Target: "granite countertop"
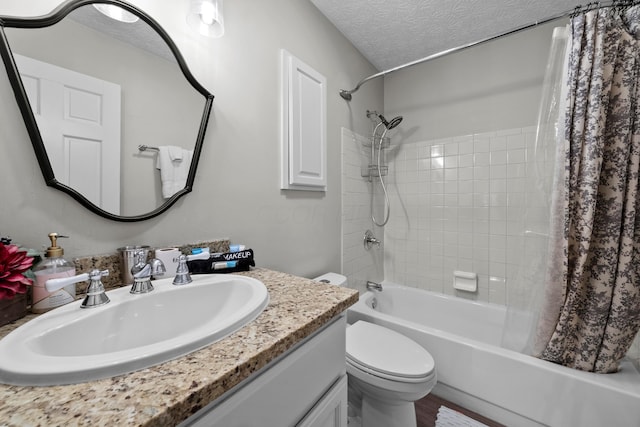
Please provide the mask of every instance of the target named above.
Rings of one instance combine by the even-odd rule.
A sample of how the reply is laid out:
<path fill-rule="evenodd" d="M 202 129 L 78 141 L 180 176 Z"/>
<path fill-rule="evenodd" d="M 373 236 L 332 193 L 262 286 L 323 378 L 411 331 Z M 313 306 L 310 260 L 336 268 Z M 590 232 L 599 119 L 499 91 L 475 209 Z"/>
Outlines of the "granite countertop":
<path fill-rule="evenodd" d="M 150 368 L 111 378 L 66 386 L 28 387 L 0 385 L 0 426 L 70 426 L 79 425 L 102 426 L 168 426 L 178 424 L 266 365 L 356 302 L 358 298 L 357 290 L 327 285 L 284 273 L 259 268 L 245 273 L 236 273 L 260 279 L 268 288 L 270 299 L 268 306 L 258 318 L 230 336 L 205 348 L 185 356 Z M 31 315 L 17 322 L 0 328 L 0 338 L 35 316 Z"/>

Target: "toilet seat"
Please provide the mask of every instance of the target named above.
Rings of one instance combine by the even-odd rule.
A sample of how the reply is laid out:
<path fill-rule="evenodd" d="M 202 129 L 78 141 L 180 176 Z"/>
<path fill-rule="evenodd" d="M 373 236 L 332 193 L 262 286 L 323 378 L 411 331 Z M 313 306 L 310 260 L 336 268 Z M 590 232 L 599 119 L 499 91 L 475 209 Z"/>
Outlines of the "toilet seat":
<path fill-rule="evenodd" d="M 347 363 L 355 368 L 381 378 L 400 382 L 419 383 L 428 380 L 435 375 L 435 363 L 431 355 L 421 346 L 407 337 L 390 329 L 371 323 L 362 321 L 358 321 L 346 329 L 346 353 Z"/>

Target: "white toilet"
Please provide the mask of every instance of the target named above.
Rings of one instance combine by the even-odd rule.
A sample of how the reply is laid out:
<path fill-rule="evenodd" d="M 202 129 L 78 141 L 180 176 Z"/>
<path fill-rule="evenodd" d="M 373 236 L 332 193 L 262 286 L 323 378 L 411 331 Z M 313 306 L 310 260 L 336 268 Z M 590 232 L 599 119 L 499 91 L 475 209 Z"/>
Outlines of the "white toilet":
<path fill-rule="evenodd" d="M 351 414 L 362 420 L 362 427 L 416 427 L 416 422 L 414 402 L 427 395 L 436 384 L 435 364 L 431 355 L 421 346 L 407 337 L 388 328 L 364 321 L 358 321 L 346 328 L 346 368 L 349 386 L 349 405 Z M 334 273 L 328 273 L 313 280 L 342 286 L 346 285 L 346 276 Z"/>

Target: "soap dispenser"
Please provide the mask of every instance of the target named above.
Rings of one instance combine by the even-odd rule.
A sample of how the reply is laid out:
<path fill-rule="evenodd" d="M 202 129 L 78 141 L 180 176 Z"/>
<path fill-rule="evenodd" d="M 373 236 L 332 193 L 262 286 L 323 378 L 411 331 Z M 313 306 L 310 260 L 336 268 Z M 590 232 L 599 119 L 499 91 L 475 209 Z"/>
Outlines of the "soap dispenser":
<path fill-rule="evenodd" d="M 33 269 L 36 279 L 32 291 L 32 311 L 35 313 L 42 313 L 74 301 L 76 293 L 74 283 L 51 293 L 46 290 L 45 286 L 45 282 L 50 279 L 74 276 L 76 272 L 75 266 L 70 262 L 63 258 L 64 251 L 62 247 L 58 246 L 57 239 L 68 237 L 59 235 L 51 232 L 48 236 L 51 242 L 51 246 L 47 248 L 44 259 Z"/>

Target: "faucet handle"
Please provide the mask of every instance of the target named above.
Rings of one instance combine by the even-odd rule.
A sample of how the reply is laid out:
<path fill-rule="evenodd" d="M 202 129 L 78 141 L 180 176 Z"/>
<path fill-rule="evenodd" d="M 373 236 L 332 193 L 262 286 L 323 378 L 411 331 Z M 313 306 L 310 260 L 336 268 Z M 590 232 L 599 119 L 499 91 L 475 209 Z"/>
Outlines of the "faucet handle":
<path fill-rule="evenodd" d="M 48 292 L 55 292 L 55 291 L 71 284 L 86 280 L 90 280 L 90 283 L 87 289 L 86 296 L 81 305 L 81 308 L 89 308 L 105 304 L 109 302 L 109 298 L 106 296 L 104 287 L 100 279 L 109 275 L 109 271 L 94 269 L 89 272 L 73 276 L 53 279 L 50 279 L 45 282 L 45 287 Z"/>
<path fill-rule="evenodd" d="M 187 263 L 187 256 L 183 255 L 179 255 L 179 262 L 173 282 L 174 285 L 182 285 L 187 284 L 192 282 L 192 278 L 191 278 Z"/>
<path fill-rule="evenodd" d="M 104 277 L 110 275 L 108 270 L 99 271 L 101 270 L 94 269 L 88 273 L 84 273 L 72 276 L 52 279 L 47 280 L 45 283 L 45 289 L 51 293 L 56 291 L 69 285 L 83 281 L 89 280 L 100 279 L 100 277 Z"/>
<path fill-rule="evenodd" d="M 48 292 L 52 293 L 69 285 L 83 281 L 87 281 L 90 277 L 88 273 L 82 273 L 82 274 L 60 278 L 50 279 L 45 282 L 45 288 Z"/>
<path fill-rule="evenodd" d="M 103 283 L 101 282 L 101 278 L 109 275 L 109 270 L 102 270 L 94 269 L 89 274 L 90 283 L 87 289 L 85 297 L 81 304 L 81 308 L 90 308 L 100 306 L 110 302 L 105 290 Z"/>
<path fill-rule="evenodd" d="M 372 231 L 370 230 L 366 230 L 363 241 L 364 247 L 367 251 L 368 250 L 370 249 L 372 245 L 375 245 L 379 247 L 381 243 L 381 241 L 374 236 Z"/>

